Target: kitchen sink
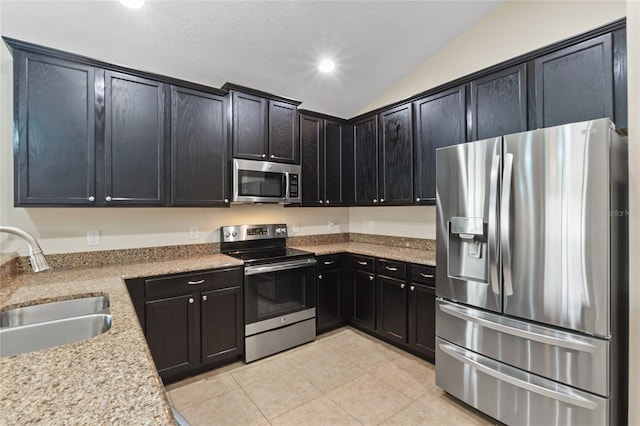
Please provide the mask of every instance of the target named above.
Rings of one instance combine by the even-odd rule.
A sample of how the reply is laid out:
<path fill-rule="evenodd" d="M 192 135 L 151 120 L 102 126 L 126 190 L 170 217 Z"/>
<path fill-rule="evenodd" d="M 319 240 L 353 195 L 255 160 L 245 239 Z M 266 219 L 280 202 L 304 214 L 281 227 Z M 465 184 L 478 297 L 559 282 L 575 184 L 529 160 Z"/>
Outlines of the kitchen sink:
<path fill-rule="evenodd" d="M 0 313 L 0 328 L 20 326 L 68 318 L 97 313 L 109 313 L 109 298 L 105 296 L 97 296 L 93 297 L 86 297 L 61 301 L 40 304 L 16 308 L 7 310 Z"/>
<path fill-rule="evenodd" d="M 41 304 L 11 309 L 0 313 L 0 357 L 7 357 L 93 338 L 109 330 L 112 324 L 108 297 L 102 296 L 96 296 Z"/>

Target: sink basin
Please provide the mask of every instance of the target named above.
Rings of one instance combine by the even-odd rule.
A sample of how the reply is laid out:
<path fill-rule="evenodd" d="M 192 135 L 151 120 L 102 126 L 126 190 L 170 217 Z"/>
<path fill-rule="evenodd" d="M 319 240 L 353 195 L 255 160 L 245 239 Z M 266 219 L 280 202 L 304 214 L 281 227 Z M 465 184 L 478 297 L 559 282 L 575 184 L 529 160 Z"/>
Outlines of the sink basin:
<path fill-rule="evenodd" d="M 0 328 L 0 357 L 7 357 L 79 341 L 89 339 L 99 335 L 110 329 L 112 324 L 112 316 L 106 312 L 98 314 L 90 314 L 24 325 Z"/>
<path fill-rule="evenodd" d="M 0 313 L 0 328 L 20 326 L 39 323 L 49 321 L 75 317 L 83 315 L 98 313 L 108 313 L 109 303 L 109 298 L 105 296 L 98 296 L 94 297 L 87 297 L 22 307 L 11 309 Z"/>

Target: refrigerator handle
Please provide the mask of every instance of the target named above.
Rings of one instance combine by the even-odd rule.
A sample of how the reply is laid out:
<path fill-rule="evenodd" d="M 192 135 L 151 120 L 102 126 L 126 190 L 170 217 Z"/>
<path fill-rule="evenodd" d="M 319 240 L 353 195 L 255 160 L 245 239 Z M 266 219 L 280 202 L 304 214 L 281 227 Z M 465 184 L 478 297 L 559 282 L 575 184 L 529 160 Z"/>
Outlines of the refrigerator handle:
<path fill-rule="evenodd" d="M 511 267 L 510 232 L 510 219 L 509 215 L 512 179 L 513 171 L 513 154 L 507 153 L 504 156 L 504 168 L 502 189 L 500 211 L 500 229 L 501 251 L 503 263 L 503 273 L 505 288 L 505 293 L 508 297 L 513 294 L 512 272 Z"/>
<path fill-rule="evenodd" d="M 494 294 L 499 295 L 500 293 L 499 260 L 498 227 L 498 185 L 500 165 L 500 156 L 496 155 L 493 159 L 490 174 L 489 214 L 488 219 L 488 247 L 489 253 L 490 281 L 492 290 Z"/>
<path fill-rule="evenodd" d="M 450 344 L 439 343 L 439 349 L 448 355 L 461 362 L 472 367 L 481 372 L 501 381 L 506 382 L 530 392 L 537 394 L 575 406 L 591 410 L 597 409 L 597 404 L 594 402 L 578 395 L 562 392 L 548 388 L 519 379 L 512 376 L 496 370 L 476 360 L 467 357 L 458 349 Z"/>

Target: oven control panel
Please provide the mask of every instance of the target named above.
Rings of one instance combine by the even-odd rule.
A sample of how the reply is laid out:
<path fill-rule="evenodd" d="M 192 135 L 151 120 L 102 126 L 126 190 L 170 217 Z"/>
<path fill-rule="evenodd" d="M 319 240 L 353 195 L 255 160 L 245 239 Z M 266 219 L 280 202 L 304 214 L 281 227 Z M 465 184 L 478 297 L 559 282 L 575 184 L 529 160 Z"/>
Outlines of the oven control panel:
<path fill-rule="evenodd" d="M 286 224 L 266 224 L 262 225 L 245 225 L 227 226 L 221 227 L 221 242 L 232 242 L 258 240 L 268 239 L 285 238 L 287 237 L 287 228 Z"/>

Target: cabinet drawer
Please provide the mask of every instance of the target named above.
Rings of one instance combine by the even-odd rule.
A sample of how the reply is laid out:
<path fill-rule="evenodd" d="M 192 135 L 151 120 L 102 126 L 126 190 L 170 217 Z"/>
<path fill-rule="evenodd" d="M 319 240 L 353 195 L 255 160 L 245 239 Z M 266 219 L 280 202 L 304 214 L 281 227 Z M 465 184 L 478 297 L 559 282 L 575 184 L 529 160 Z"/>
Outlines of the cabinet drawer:
<path fill-rule="evenodd" d="M 393 261 L 381 259 L 377 259 L 377 274 L 402 280 L 406 280 L 406 264 L 403 262 Z"/>
<path fill-rule="evenodd" d="M 160 297 L 189 292 L 195 292 L 203 290 L 209 290 L 229 287 L 240 286 L 242 282 L 242 270 L 239 268 L 233 268 L 214 271 L 186 274 L 145 279 L 145 298 L 151 298 Z"/>
<path fill-rule="evenodd" d="M 411 267 L 411 282 L 419 283 L 424 284 L 428 286 L 435 287 L 435 267 L 422 265 L 412 264 Z"/>
<path fill-rule="evenodd" d="M 317 271 L 320 272 L 328 270 L 338 269 L 342 268 L 342 254 L 336 254 L 334 255 L 326 255 L 317 257 Z"/>
<path fill-rule="evenodd" d="M 365 256 L 351 255 L 351 264 L 353 269 L 370 272 L 375 272 L 375 265 L 374 258 Z"/>

